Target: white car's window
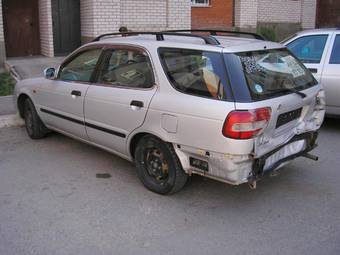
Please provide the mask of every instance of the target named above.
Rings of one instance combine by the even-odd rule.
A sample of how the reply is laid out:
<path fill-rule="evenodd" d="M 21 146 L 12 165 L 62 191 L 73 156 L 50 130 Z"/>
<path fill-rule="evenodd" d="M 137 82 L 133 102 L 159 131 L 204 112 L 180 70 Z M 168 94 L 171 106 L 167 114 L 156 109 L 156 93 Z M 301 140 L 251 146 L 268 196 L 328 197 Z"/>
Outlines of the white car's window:
<path fill-rule="evenodd" d="M 325 47 L 327 41 L 328 35 L 310 35 L 312 36 L 307 36 L 301 37 L 288 44 L 287 46 L 294 54 L 296 56 L 303 62 L 306 63 L 320 63 Z"/>
<path fill-rule="evenodd" d="M 108 50 L 107 53 L 109 55 L 107 59 L 99 73 L 98 83 L 107 85 L 116 86 L 126 87 L 143 88 L 151 88 L 154 84 L 154 79 L 151 62 L 147 54 L 141 50 L 133 49 L 116 49 L 112 50 Z"/>
<path fill-rule="evenodd" d="M 225 99 L 226 95 L 224 86 L 226 86 L 225 73 L 225 67 L 221 53 L 198 51 L 200 50 L 179 49 L 161 48 L 159 51 L 160 57 L 163 64 L 164 70 L 173 86 L 178 90 L 185 93 L 193 95 L 217 99 Z"/>
<path fill-rule="evenodd" d="M 330 64 L 340 64 L 340 35 L 337 35 L 335 40 L 331 56 L 330 60 Z"/>
<path fill-rule="evenodd" d="M 74 58 L 69 62 L 67 64 L 63 65 L 59 73 L 59 77 L 57 77 L 61 80 L 68 81 L 72 81 L 89 82 L 94 71 L 101 53 L 101 49 L 92 49 L 94 50 L 89 50 L 81 53 Z"/>

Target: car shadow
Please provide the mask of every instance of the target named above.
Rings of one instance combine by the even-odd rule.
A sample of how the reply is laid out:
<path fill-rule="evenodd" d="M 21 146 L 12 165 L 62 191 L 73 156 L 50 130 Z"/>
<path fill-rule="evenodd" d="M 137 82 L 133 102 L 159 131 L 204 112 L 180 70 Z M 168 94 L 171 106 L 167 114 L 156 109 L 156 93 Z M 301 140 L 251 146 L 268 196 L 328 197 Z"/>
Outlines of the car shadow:
<path fill-rule="evenodd" d="M 103 180 L 103 185 L 115 185 L 119 182 L 127 185 L 140 185 L 137 187 L 131 187 L 131 190 L 137 189 L 141 195 L 141 199 L 153 199 L 175 203 L 184 203 L 188 206 L 198 207 L 203 206 L 213 209 L 228 207 L 232 204 L 235 210 L 260 203 L 267 200 L 273 202 L 273 197 L 280 197 L 281 201 L 287 199 L 287 194 L 299 193 L 301 196 L 304 192 L 302 183 L 296 180 L 306 179 L 308 175 L 308 171 L 300 167 L 302 164 L 291 164 L 283 168 L 278 176 L 272 177 L 267 176 L 258 182 L 257 190 L 253 190 L 246 184 L 235 186 L 220 182 L 204 177 L 196 175 L 191 176 L 183 190 L 169 196 L 165 196 L 159 195 L 145 189 L 138 179 L 133 163 L 127 161 L 110 153 L 90 145 L 85 144 L 67 137 L 61 134 L 53 133 L 47 137 L 57 143 L 63 144 L 64 148 L 71 147 L 72 152 L 79 151 L 96 158 L 97 161 L 106 162 L 98 173 L 98 169 L 93 169 L 93 178 L 96 178 L 96 174 L 109 174 L 111 181 L 107 182 Z M 330 120 L 331 124 L 326 126 L 336 127 L 340 126 L 335 122 Z M 313 191 L 308 190 L 309 194 Z"/>
<path fill-rule="evenodd" d="M 340 130 L 340 118 L 336 118 L 326 117 L 322 126 L 322 129 L 333 130 Z"/>

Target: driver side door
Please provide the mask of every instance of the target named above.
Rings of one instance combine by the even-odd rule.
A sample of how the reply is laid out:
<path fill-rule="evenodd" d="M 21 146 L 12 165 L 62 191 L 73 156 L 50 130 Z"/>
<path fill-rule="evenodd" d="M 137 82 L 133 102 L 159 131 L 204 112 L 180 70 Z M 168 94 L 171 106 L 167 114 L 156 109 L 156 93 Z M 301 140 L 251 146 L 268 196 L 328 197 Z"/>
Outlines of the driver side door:
<path fill-rule="evenodd" d="M 40 117 L 47 126 L 76 137 L 86 140 L 88 139 L 85 128 L 83 106 L 84 108 L 84 98 L 92 80 L 102 49 L 97 47 L 92 47 L 83 49 L 70 56 L 60 67 L 57 77 L 51 80 L 46 79 L 46 81 L 37 94 L 37 101 L 39 104 L 38 108 Z"/>
<path fill-rule="evenodd" d="M 311 71 L 316 79 L 320 82 L 322 77 L 323 67 L 326 58 L 327 50 L 330 40 L 328 33 L 319 33 L 321 34 L 304 35 L 300 37 L 294 39 L 286 45 L 289 50 L 299 59 L 303 62 L 306 67 Z"/>

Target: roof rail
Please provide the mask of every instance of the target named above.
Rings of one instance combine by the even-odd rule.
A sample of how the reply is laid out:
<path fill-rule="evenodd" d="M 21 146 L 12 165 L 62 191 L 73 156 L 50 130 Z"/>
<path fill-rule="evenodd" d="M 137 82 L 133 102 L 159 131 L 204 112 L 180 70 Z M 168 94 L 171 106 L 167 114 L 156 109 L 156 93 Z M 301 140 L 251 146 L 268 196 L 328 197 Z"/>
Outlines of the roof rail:
<path fill-rule="evenodd" d="M 166 32 L 174 32 L 178 33 L 189 32 L 207 32 L 211 34 L 209 35 L 216 36 L 218 32 L 219 33 L 227 33 L 231 35 L 229 36 L 239 36 L 241 37 L 242 35 L 247 36 L 245 35 L 251 36 L 256 39 L 260 40 L 264 40 L 266 39 L 262 36 L 258 34 L 249 32 L 232 31 L 228 30 L 221 30 L 203 29 L 196 29 L 190 30 L 190 29 L 188 30 L 175 30 L 163 31 Z"/>
<path fill-rule="evenodd" d="M 181 32 L 163 31 L 161 32 L 129 32 L 115 33 L 111 33 L 103 34 L 95 38 L 92 42 L 96 42 L 101 40 L 102 38 L 110 36 L 124 36 L 143 35 L 155 35 L 157 41 L 165 41 L 164 36 L 168 35 L 169 36 L 177 36 L 186 37 L 199 38 L 203 40 L 206 44 L 211 45 L 220 45 L 220 44 L 217 39 L 211 36 L 207 36 L 192 34 L 185 34 Z"/>

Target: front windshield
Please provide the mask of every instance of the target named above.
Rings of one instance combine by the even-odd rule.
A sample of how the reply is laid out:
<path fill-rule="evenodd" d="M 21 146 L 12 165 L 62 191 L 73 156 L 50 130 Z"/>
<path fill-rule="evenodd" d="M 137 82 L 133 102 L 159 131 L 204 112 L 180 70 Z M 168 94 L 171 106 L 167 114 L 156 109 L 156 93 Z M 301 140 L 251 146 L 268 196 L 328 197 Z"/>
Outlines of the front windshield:
<path fill-rule="evenodd" d="M 289 51 L 285 49 L 275 49 L 273 50 L 267 50 L 251 52 L 244 52 L 235 54 L 240 58 L 248 85 L 253 99 L 261 100 L 265 98 L 275 97 L 279 94 L 289 93 L 289 90 L 303 90 L 318 84 L 311 73 L 304 67 L 302 63 L 289 53 Z"/>

